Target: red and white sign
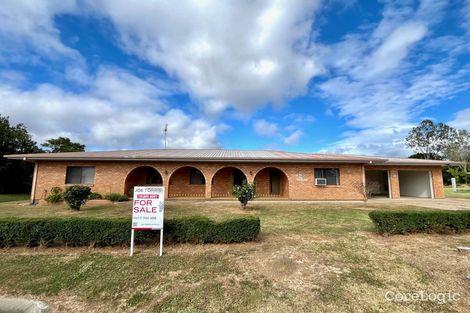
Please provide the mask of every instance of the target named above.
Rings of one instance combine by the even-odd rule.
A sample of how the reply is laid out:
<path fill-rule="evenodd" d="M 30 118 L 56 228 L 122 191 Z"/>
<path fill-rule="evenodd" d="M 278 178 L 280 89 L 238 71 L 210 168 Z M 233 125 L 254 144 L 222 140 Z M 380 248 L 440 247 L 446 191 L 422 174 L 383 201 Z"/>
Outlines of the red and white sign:
<path fill-rule="evenodd" d="M 160 230 L 160 244 L 159 255 L 162 256 L 163 252 L 163 226 L 164 204 L 164 187 L 136 186 L 134 189 L 132 204 L 132 222 L 131 237 L 130 256 L 132 256 L 134 251 L 134 243 L 135 231 L 142 230 Z"/>
<path fill-rule="evenodd" d="M 140 187 L 136 186 L 134 189 L 132 209 L 132 229 L 137 230 L 152 230 L 163 229 L 164 203 L 164 187 L 158 187 L 144 186 Z"/>

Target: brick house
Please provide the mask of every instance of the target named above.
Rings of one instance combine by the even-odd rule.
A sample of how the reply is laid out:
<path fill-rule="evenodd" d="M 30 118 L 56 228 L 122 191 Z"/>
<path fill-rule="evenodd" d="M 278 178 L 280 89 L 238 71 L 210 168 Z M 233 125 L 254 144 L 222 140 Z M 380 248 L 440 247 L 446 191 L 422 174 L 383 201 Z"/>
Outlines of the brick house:
<path fill-rule="evenodd" d="M 33 202 L 44 199 L 53 187 L 65 188 L 69 185 L 82 184 L 90 186 L 93 192 L 104 194 L 112 192 L 129 194 L 134 185 L 161 185 L 165 187 L 166 198 L 191 198 L 222 199 L 231 198 L 232 186 L 245 180 L 257 183 L 257 198 L 262 199 L 320 200 L 362 200 L 367 196 L 380 196 L 393 198 L 412 197 L 444 198 L 442 166 L 458 165 L 454 162 L 444 161 L 393 158 L 332 154 L 316 154 L 275 151 L 214 150 L 206 149 L 153 149 L 145 150 L 27 154 L 4 156 L 10 159 L 26 160 L 35 163 L 31 196 Z"/>

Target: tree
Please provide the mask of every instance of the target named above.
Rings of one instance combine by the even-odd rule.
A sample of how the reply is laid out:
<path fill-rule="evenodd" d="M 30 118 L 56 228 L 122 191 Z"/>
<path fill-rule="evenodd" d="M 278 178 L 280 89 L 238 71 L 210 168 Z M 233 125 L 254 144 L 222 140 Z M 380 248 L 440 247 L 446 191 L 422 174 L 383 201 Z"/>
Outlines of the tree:
<path fill-rule="evenodd" d="M 28 133 L 26 128 L 23 124 L 11 125 L 10 126 L 9 117 L 0 115 L 0 193 L 11 193 L 28 192 L 31 187 L 33 168 L 33 164 L 24 161 L 16 160 L 9 160 L 3 157 L 4 155 L 11 154 L 17 154 L 41 152 L 41 151 Z"/>
<path fill-rule="evenodd" d="M 249 183 L 245 180 L 244 180 L 241 185 L 237 185 L 233 186 L 232 193 L 239 201 L 241 205 L 242 209 L 245 209 L 249 201 L 250 201 L 255 198 L 256 190 L 256 184 L 254 183 Z"/>
<path fill-rule="evenodd" d="M 470 133 L 466 130 L 462 129 L 458 129 L 453 139 L 447 146 L 445 150 L 446 157 L 451 160 L 465 162 L 470 162 Z"/>
<path fill-rule="evenodd" d="M 60 137 L 56 138 L 52 138 L 48 140 L 44 143 L 41 145 L 49 152 L 81 152 L 85 151 L 85 145 L 81 144 L 77 142 L 72 142 L 69 138 L 65 137 Z"/>
<path fill-rule="evenodd" d="M 443 160 L 443 156 L 432 153 L 430 156 L 428 156 L 422 153 L 416 153 L 411 155 L 407 158 L 416 159 L 426 159 L 439 160 Z"/>
<path fill-rule="evenodd" d="M 447 173 L 451 174 L 451 176 L 456 178 L 457 183 L 462 182 L 468 183 L 468 174 L 466 173 L 470 171 L 470 134 L 467 130 L 459 129 L 456 135 L 454 140 L 447 146 L 446 151 L 446 158 L 455 161 L 465 162 L 466 164 L 456 168 L 448 168 Z"/>
<path fill-rule="evenodd" d="M 423 120 L 417 127 L 413 127 L 406 138 L 406 145 L 411 148 L 412 148 L 415 153 L 422 156 L 426 159 L 442 159 L 446 156 L 445 151 L 450 144 L 456 140 L 457 132 L 455 129 L 443 123 L 439 123 L 435 124 L 432 120 Z"/>

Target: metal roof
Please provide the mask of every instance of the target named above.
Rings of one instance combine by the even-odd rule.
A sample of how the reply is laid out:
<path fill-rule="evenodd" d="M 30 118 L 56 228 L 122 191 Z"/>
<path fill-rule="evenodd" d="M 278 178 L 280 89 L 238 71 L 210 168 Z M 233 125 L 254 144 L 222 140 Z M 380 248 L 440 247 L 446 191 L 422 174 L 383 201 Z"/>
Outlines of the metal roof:
<path fill-rule="evenodd" d="M 375 165 L 435 165 L 440 166 L 457 164 L 455 162 L 430 160 L 408 159 L 368 156 L 339 154 L 320 154 L 266 150 L 234 150 L 212 149 L 147 149 L 143 150 L 129 150 L 82 152 L 46 153 L 4 155 L 9 159 L 19 159 L 28 161 L 51 160 L 67 160 L 86 161 L 90 160 L 109 161 L 184 161 L 207 162 L 273 162 L 322 163 L 361 163 Z"/>

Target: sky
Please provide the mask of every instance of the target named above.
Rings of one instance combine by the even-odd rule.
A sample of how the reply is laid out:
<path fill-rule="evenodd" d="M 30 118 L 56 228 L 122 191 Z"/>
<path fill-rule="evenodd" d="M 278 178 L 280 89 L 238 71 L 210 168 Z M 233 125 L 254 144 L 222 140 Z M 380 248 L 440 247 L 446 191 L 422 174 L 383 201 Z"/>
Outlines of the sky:
<path fill-rule="evenodd" d="M 0 115 L 9 116 L 12 123 L 24 123 L 35 141 L 41 143 L 50 138 L 65 136 L 87 145 L 87 151 L 125 149 L 163 148 L 164 144 L 163 128 L 168 124 L 167 148 L 267 149 L 308 152 L 361 154 L 389 156 L 407 156 L 412 153 L 403 141 L 411 128 L 424 119 L 447 123 L 453 127 L 470 129 L 470 0 L 374 1 L 335 0 L 323 1 L 227 1 L 205 0 L 182 1 L 72 0 L 43 1 L 3 0 L 0 9 Z"/>

